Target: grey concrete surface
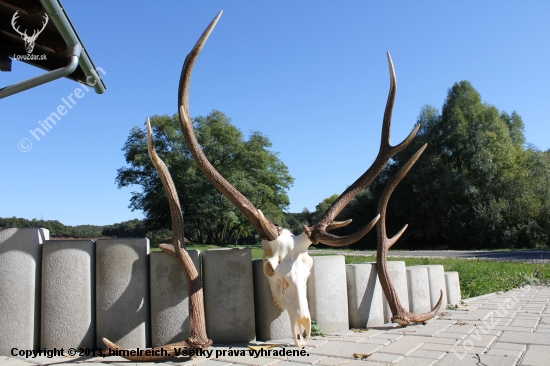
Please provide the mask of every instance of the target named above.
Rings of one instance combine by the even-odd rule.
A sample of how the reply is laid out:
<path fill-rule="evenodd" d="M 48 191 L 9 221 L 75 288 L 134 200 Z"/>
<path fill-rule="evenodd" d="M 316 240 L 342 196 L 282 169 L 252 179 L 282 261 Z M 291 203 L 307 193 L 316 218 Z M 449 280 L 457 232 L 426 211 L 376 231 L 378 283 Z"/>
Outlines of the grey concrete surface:
<path fill-rule="evenodd" d="M 39 348 L 40 302 L 40 283 L 41 265 L 42 243 L 49 238 L 49 230 L 36 228 L 10 229 L 0 228 L 0 356 L 7 356 L 12 348 L 27 349 Z"/>
<path fill-rule="evenodd" d="M 255 323 L 253 277 L 251 249 L 244 249 L 233 248 L 229 249 L 214 249 L 203 251 L 202 257 L 206 326 L 207 334 L 216 343 L 242 343 L 251 341 L 255 339 Z"/>
<path fill-rule="evenodd" d="M 153 347 L 159 346 L 176 342 L 182 341 L 188 338 L 190 333 L 189 314 L 189 302 L 187 281 L 181 268 L 176 261 L 169 254 L 162 252 L 151 252 L 149 256 L 150 273 L 150 293 L 151 315 L 151 341 Z M 196 250 L 187 251 L 200 275 L 200 261 L 199 257 L 200 251 Z"/>
<path fill-rule="evenodd" d="M 261 340 L 266 341 L 272 339 L 279 339 L 292 337 L 290 318 L 287 311 L 280 308 L 274 301 L 271 292 L 268 280 L 263 271 L 263 263 L 262 259 L 255 259 L 252 264 L 253 270 L 255 316 L 256 336 L 257 340 Z"/>
<path fill-rule="evenodd" d="M 42 265 L 41 322 L 41 348 L 48 349 L 70 347 L 77 348 L 84 347 L 92 349 L 95 347 L 95 242 L 91 240 L 48 240 L 43 243 Z"/>
<path fill-rule="evenodd" d="M 100 338 L 104 337 L 124 348 L 144 348 L 150 344 L 149 337 L 149 310 L 150 306 L 149 299 L 149 240 L 136 238 L 118 238 L 116 239 L 99 239 L 96 243 L 96 344 L 101 347 L 105 346 Z"/>
<path fill-rule="evenodd" d="M 440 291 L 442 291 L 442 303 L 439 309 L 446 309 L 447 305 L 447 293 L 445 281 L 444 266 L 442 265 L 419 265 L 417 266 L 409 266 L 406 268 L 422 267 L 426 267 L 428 271 L 429 284 L 430 294 L 430 308 L 433 308 L 437 303 L 439 299 L 440 295 Z"/>
<path fill-rule="evenodd" d="M 546 365 L 550 359 L 550 340 L 549 323 L 550 288 L 546 286 L 531 286 L 464 300 L 468 304 L 459 310 L 439 312 L 435 318 L 428 321 L 426 325 L 418 324 L 403 327 L 393 324 L 372 327 L 367 331 L 345 331 L 328 334 L 324 337 L 314 337 L 304 349 L 293 346 L 291 339 L 278 339 L 265 342 L 252 342 L 252 345 L 276 346 L 264 350 L 264 354 L 255 357 L 249 348 L 242 344 L 222 345 L 212 345 L 210 357 L 200 356 L 192 360 L 183 357 L 161 360 L 156 363 L 137 363 L 141 365 L 197 365 L 201 366 L 220 365 L 275 365 L 279 366 L 313 364 L 317 365 L 414 366 L 420 365 L 455 366 L 539 366 Z M 13 357 L 0 357 L 0 366 L 28 366 L 39 364 L 56 365 L 80 362 L 85 365 L 132 365 L 136 364 L 118 357 L 82 357 L 76 358 L 39 356 L 35 358 Z M 304 351 L 304 355 L 274 355 L 274 351 L 283 351 Z M 524 323 L 513 324 L 520 320 L 530 320 L 528 328 Z M 360 361 L 355 355 L 365 357 Z"/>
<path fill-rule="evenodd" d="M 402 306 L 408 311 L 409 309 L 409 299 L 407 283 L 407 278 L 405 262 L 403 261 L 388 261 L 387 264 L 388 273 L 400 300 Z M 388 324 L 391 320 L 392 314 L 386 298 L 383 293 L 384 313 L 384 322 Z"/>
<path fill-rule="evenodd" d="M 460 287 L 459 276 L 458 272 L 454 272 L 445 272 L 445 280 L 447 291 L 447 298 L 448 304 L 456 305 L 461 303 L 461 294 Z"/>
<path fill-rule="evenodd" d="M 425 313 L 431 310 L 429 279 L 427 267 L 421 267 L 413 266 L 411 267 L 406 267 L 407 277 L 407 282 L 410 312 L 415 313 Z"/>
<path fill-rule="evenodd" d="M 376 263 L 362 263 L 358 264 L 347 264 L 346 269 L 348 304 L 349 324 L 351 328 L 362 328 L 384 324 L 384 316 L 382 288 L 378 279 Z"/>
<path fill-rule="evenodd" d="M 308 302 L 311 318 L 323 329 L 327 332 L 334 332 L 349 329 L 348 305 L 347 300 L 347 287 L 345 257 L 340 255 L 336 256 L 313 256 L 313 266 L 307 284 L 307 294 Z"/>

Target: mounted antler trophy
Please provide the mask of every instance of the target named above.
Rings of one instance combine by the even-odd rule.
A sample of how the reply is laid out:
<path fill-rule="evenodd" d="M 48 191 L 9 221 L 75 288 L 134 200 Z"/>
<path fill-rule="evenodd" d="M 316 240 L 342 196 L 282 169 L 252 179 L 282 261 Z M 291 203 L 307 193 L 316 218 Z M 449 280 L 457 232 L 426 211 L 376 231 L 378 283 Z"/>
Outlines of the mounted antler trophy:
<path fill-rule="evenodd" d="M 441 303 L 441 298 L 432 311 L 426 314 L 410 314 L 404 310 L 400 303 L 386 268 L 387 251 L 405 230 L 406 226 L 392 239 L 386 238 L 385 225 L 386 207 L 392 191 L 416 161 L 426 146 L 422 147 L 407 163 L 390 182 L 383 193 L 378 207 L 379 213 L 373 220 L 354 234 L 340 237 L 327 232 L 347 225 L 353 220 L 338 222 L 334 220 L 347 204 L 378 175 L 391 157 L 406 148 L 420 128 L 416 126 L 406 139 L 396 146 L 389 144 L 391 117 L 396 91 L 396 83 L 391 56 L 387 54 L 390 76 L 390 89 L 383 120 L 381 141 L 379 153 L 371 167 L 339 196 L 314 226 L 304 227 L 304 232 L 297 236 L 267 220 L 259 210 L 214 169 L 203 153 L 195 137 L 189 112 L 188 99 L 192 68 L 198 55 L 221 15 L 221 10 L 203 33 L 185 60 L 180 79 L 178 99 L 180 120 L 185 140 L 198 167 L 210 182 L 234 204 L 256 229 L 262 239 L 264 272 L 268 279 L 273 297 L 278 306 L 288 311 L 291 322 L 291 328 L 295 344 L 302 347 L 309 341 L 311 330 L 311 321 L 306 294 L 306 285 L 314 260 L 306 253 L 310 245 L 320 243 L 336 247 L 347 246 L 359 240 L 374 227 L 379 219 L 377 264 L 380 281 L 393 314 L 392 320 L 406 326 L 411 322 L 427 320 L 435 315 Z M 173 228 L 172 244 L 161 244 L 161 249 L 175 258 L 182 268 L 189 284 L 190 297 L 191 337 L 186 341 L 161 347 L 170 352 L 175 348 L 199 349 L 209 347 L 212 342 L 206 336 L 201 281 L 185 249 L 180 248 L 183 238 L 183 217 L 174 184 L 166 167 L 156 154 L 153 146 L 149 121 L 147 123 L 149 156 L 158 171 L 169 201 Z M 127 357 L 132 360 L 152 360 L 156 357 Z M 116 345 L 104 339 L 108 347 L 118 349 Z"/>

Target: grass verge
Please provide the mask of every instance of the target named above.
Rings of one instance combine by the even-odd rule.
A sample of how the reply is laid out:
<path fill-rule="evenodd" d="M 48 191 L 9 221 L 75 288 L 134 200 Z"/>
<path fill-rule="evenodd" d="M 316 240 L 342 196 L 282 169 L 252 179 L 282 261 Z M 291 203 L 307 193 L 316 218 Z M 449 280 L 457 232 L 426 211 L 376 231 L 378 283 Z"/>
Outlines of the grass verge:
<path fill-rule="evenodd" d="M 546 284 L 550 282 L 550 264 L 544 264 L 513 262 L 501 262 L 485 260 L 457 259 L 453 258 L 388 258 L 388 260 L 398 260 L 405 261 L 407 266 L 430 264 L 439 264 L 443 265 L 446 271 L 457 271 L 459 274 L 462 298 L 466 298 L 478 296 L 499 291 L 506 291 L 516 287 L 528 285 Z M 376 261 L 376 256 L 346 256 L 346 264 L 356 263 L 371 262 Z"/>
<path fill-rule="evenodd" d="M 457 271 L 459 274 L 462 298 L 467 298 L 500 291 L 506 291 L 516 287 L 527 285 L 546 284 L 550 283 L 550 264 L 523 263 L 517 262 L 501 262 L 486 260 L 479 260 L 448 258 L 396 258 L 387 259 L 404 261 L 407 266 L 430 264 L 442 264 L 446 271 Z M 346 264 L 372 262 L 376 261 L 376 256 L 346 256 Z M 252 259 L 262 258 L 263 252 L 259 245 L 252 248 Z M 214 245 L 188 246 L 188 249 L 204 250 L 218 248 Z M 316 253 L 311 255 L 331 255 L 328 253 Z M 159 248 L 152 248 L 151 251 L 159 251 Z M 235 248 L 231 246 L 226 248 Z"/>

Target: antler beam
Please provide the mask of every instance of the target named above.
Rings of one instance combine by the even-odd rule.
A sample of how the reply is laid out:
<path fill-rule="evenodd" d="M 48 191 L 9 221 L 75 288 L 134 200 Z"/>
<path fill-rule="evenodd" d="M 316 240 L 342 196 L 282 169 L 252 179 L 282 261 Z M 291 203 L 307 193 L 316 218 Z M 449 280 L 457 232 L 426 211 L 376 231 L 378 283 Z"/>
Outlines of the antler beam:
<path fill-rule="evenodd" d="M 395 235 L 391 239 L 387 237 L 385 224 L 386 218 L 387 205 L 392 192 L 399 183 L 418 159 L 428 145 L 424 144 L 409 160 L 390 181 L 385 188 L 379 201 L 378 208 L 380 219 L 377 229 L 377 238 L 378 242 L 377 255 L 377 269 L 381 285 L 393 315 L 391 319 L 392 321 L 404 326 L 408 325 L 412 322 L 423 322 L 435 316 L 441 306 L 443 293 L 440 289 L 440 297 L 438 302 L 430 312 L 422 314 L 412 314 L 405 310 L 400 301 L 387 270 L 387 254 L 392 245 L 399 239 L 406 229 L 408 225 L 406 225 Z"/>
<path fill-rule="evenodd" d="M 327 231 L 340 226 L 334 226 L 333 222 L 336 217 L 353 198 L 379 175 L 383 168 L 391 157 L 406 148 L 414 138 L 420 126 L 418 125 L 413 129 L 406 139 L 396 146 L 390 145 L 390 134 L 391 120 L 396 91 L 396 78 L 392 60 L 388 51 L 387 56 L 390 77 L 390 88 L 384 115 L 380 147 L 377 157 L 373 163 L 362 176 L 357 179 L 353 184 L 346 189 L 326 211 L 318 223 L 305 230 L 313 244 L 321 242 L 324 244 L 337 247 L 349 245 L 361 239 L 376 223 L 379 217 L 375 217 L 370 223 L 354 234 L 348 236 L 340 237 L 327 233 Z"/>
<path fill-rule="evenodd" d="M 186 277 L 189 296 L 190 332 L 189 338 L 185 341 L 162 346 L 156 349 L 163 349 L 167 354 L 167 356 L 124 356 L 131 361 L 152 361 L 161 359 L 171 356 L 175 356 L 175 349 L 195 350 L 208 348 L 213 342 L 208 338 L 206 333 L 203 298 L 202 283 L 199 275 L 187 251 L 181 247 L 184 242 L 184 231 L 182 210 L 174 183 L 166 166 L 156 153 L 153 143 L 152 132 L 149 119 L 146 120 L 147 131 L 147 139 L 148 151 L 151 161 L 158 172 L 165 192 L 168 198 L 171 215 L 173 236 L 172 237 L 172 244 L 159 244 L 160 249 L 172 256 L 182 269 Z M 108 348 L 115 350 L 122 350 L 119 346 L 105 338 L 102 339 Z M 158 354 L 164 354 L 162 351 Z"/>
<path fill-rule="evenodd" d="M 195 136 L 189 111 L 188 98 L 192 69 L 196 59 L 221 15 L 221 10 L 216 17 L 205 30 L 185 60 L 181 74 L 178 94 L 179 112 L 180 121 L 186 143 L 187 144 L 198 167 L 209 181 L 227 198 L 232 202 L 235 206 L 251 223 L 259 233 L 261 238 L 271 241 L 276 239 L 280 234 L 282 229 L 278 227 L 265 218 L 261 212 L 243 195 L 236 189 L 223 177 L 218 173 L 205 156 L 198 143 Z"/>

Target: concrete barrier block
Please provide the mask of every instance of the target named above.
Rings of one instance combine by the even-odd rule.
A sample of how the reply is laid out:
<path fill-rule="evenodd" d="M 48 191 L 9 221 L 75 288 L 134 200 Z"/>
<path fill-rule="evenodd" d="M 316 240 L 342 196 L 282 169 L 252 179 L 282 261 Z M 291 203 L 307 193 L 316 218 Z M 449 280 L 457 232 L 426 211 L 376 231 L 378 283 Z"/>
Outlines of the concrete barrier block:
<path fill-rule="evenodd" d="M 313 265 L 310 276 L 307 282 L 307 295 L 310 314 L 322 330 L 326 332 L 336 332 L 349 329 L 349 324 L 347 294 L 346 274 L 345 257 L 341 255 L 335 256 L 313 256 Z"/>
<path fill-rule="evenodd" d="M 426 267 L 406 267 L 407 275 L 407 280 L 410 312 L 418 314 L 429 312 L 431 309 L 429 281 L 428 271 Z"/>
<path fill-rule="evenodd" d="M 443 293 L 442 302 L 440 309 L 446 309 L 447 305 L 447 294 L 445 280 L 444 269 L 444 265 L 422 265 L 418 266 L 410 266 L 406 268 L 421 267 L 426 267 L 428 271 L 429 282 L 430 292 L 430 304 L 432 309 L 436 305 L 439 299 L 440 295 L 440 289 Z"/>
<path fill-rule="evenodd" d="M 49 230 L 39 228 L 0 228 L 0 355 L 9 356 L 12 348 L 30 350 L 39 348 L 40 302 L 41 248 L 44 241 L 49 239 Z"/>
<path fill-rule="evenodd" d="M 231 343 L 245 343 L 255 339 L 254 293 L 251 249 L 225 248 L 204 251 L 202 255 L 206 328 L 208 336 L 216 343 L 226 344 Z"/>
<path fill-rule="evenodd" d="M 392 282 L 397 293 L 401 303 L 405 310 L 409 311 L 409 301 L 407 281 L 406 267 L 404 261 L 388 261 L 387 263 L 388 275 Z M 391 322 L 392 313 L 385 296 L 383 293 L 384 311 L 384 319 L 385 323 Z"/>
<path fill-rule="evenodd" d="M 148 262 L 149 240 L 142 238 L 118 238 L 114 239 L 98 239 L 96 245 L 96 345 L 103 347 L 102 336 L 124 348 L 143 348 L 149 346 L 149 266 Z"/>
<path fill-rule="evenodd" d="M 445 280 L 447 291 L 447 300 L 448 304 L 459 305 L 461 301 L 461 293 L 459 280 L 459 276 L 458 272 L 445 272 Z"/>
<path fill-rule="evenodd" d="M 189 336 L 190 332 L 189 313 L 189 302 L 187 281 L 181 268 L 173 257 L 166 253 L 162 252 L 152 252 L 150 255 L 150 285 L 151 317 L 151 330 L 152 346 L 155 347 L 186 340 Z M 199 250 L 189 250 L 188 252 L 199 274 L 200 274 Z"/>
<path fill-rule="evenodd" d="M 277 306 L 274 300 L 270 289 L 268 280 L 263 271 L 263 263 L 262 259 L 254 259 L 253 264 L 254 297 L 256 336 L 257 340 L 265 341 L 269 340 L 278 339 L 292 338 L 290 319 L 287 310 L 283 310 Z"/>
<path fill-rule="evenodd" d="M 41 341 L 41 348 L 52 349 L 87 347 L 91 349 L 95 348 L 95 242 L 91 240 L 50 240 L 43 243 L 42 266 Z"/>
<path fill-rule="evenodd" d="M 376 263 L 362 263 L 358 264 L 346 264 L 346 271 L 348 302 L 349 326 L 352 328 L 364 328 L 384 324 L 384 315 L 382 289 L 378 279 Z"/>

